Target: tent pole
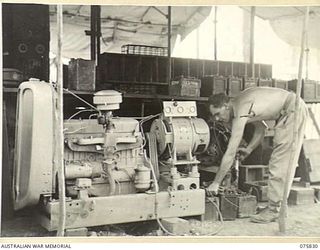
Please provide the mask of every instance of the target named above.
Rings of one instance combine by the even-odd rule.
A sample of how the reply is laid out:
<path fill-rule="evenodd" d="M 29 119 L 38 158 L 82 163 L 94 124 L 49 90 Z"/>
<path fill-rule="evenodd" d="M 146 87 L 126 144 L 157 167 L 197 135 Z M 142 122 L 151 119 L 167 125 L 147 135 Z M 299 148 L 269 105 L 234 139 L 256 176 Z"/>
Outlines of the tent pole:
<path fill-rule="evenodd" d="M 65 224 L 66 209 L 65 198 L 65 187 L 64 164 L 64 150 L 63 127 L 63 73 L 62 50 L 63 24 L 63 9 L 62 5 L 57 5 L 57 23 L 58 37 L 57 45 L 58 43 L 57 52 L 57 108 L 55 108 L 56 118 L 56 127 L 55 135 L 56 133 L 55 146 L 56 150 L 55 151 L 56 155 L 55 157 L 55 161 L 57 165 L 58 173 L 58 178 L 59 200 L 59 221 L 58 225 L 57 236 L 64 236 Z"/>
<path fill-rule="evenodd" d="M 200 42 L 200 30 L 199 32 L 200 25 L 196 30 L 196 58 L 199 59 L 200 53 L 200 44 L 199 46 Z"/>
<path fill-rule="evenodd" d="M 255 16 L 256 8 L 257 7 L 253 6 L 251 8 L 251 14 L 250 31 L 250 66 L 252 70 L 252 74 L 251 76 L 254 80 L 255 76 L 255 72 L 254 57 L 254 32 Z"/>
<path fill-rule="evenodd" d="M 170 85 L 171 77 L 171 6 L 168 6 L 168 16 L 167 14 L 168 22 L 168 40 L 167 47 L 168 55 L 167 53 L 168 58 L 167 71 L 167 79 L 168 85 Z"/>
<path fill-rule="evenodd" d="M 96 62 L 96 66 L 99 65 L 99 56 L 101 52 L 101 6 L 99 5 L 97 6 L 96 7 L 96 37 L 97 47 Z"/>
<path fill-rule="evenodd" d="M 217 60 L 217 14 L 218 6 L 215 6 L 214 19 L 214 60 Z"/>
<path fill-rule="evenodd" d="M 97 42 L 96 35 L 97 31 L 96 26 L 97 28 L 96 21 L 96 6 L 92 5 L 90 9 L 91 10 L 90 15 L 90 53 L 91 60 L 96 61 L 96 57 L 97 51 L 96 52 L 97 46 Z"/>
<path fill-rule="evenodd" d="M 286 231 L 286 227 L 287 205 L 287 200 L 290 189 L 290 185 L 292 180 L 290 180 L 292 175 L 295 170 L 293 159 L 296 149 L 298 129 L 297 123 L 298 121 L 297 111 L 299 110 L 300 97 L 301 93 L 302 81 L 302 73 L 304 57 L 305 49 L 305 40 L 308 27 L 309 11 L 309 6 L 307 6 L 306 9 L 303 27 L 302 30 L 301 43 L 301 47 L 299 63 L 298 76 L 298 81 L 296 91 L 295 110 L 294 114 L 293 135 L 292 150 L 287 153 L 291 153 L 291 156 L 288 164 L 289 164 L 285 180 L 285 186 L 283 191 L 283 195 L 280 209 L 279 220 L 279 230 L 282 234 Z"/>

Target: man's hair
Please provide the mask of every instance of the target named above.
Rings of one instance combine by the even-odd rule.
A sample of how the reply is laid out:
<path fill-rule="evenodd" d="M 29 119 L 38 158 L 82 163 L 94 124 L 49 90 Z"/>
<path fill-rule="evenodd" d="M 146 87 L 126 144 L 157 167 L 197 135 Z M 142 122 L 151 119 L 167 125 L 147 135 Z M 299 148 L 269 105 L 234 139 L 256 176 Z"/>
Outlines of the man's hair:
<path fill-rule="evenodd" d="M 224 93 L 218 93 L 220 94 L 215 94 L 210 96 L 208 102 L 209 108 L 211 104 L 212 105 L 216 108 L 220 108 L 221 107 L 225 104 L 229 102 L 230 98 Z"/>

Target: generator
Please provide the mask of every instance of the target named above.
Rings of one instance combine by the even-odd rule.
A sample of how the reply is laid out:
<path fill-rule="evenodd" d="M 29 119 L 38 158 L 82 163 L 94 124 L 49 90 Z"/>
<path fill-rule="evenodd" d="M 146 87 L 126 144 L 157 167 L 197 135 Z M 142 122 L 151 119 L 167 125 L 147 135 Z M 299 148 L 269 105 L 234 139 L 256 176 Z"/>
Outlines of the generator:
<path fill-rule="evenodd" d="M 57 167 L 55 163 L 55 122 L 56 91 L 51 84 L 33 79 L 20 85 L 18 92 L 15 162 L 13 179 L 14 185 L 13 197 L 15 211 L 32 205 L 37 208 L 39 221 L 48 231 L 55 231 L 58 227 L 60 202 L 66 202 L 65 228 L 70 229 L 151 220 L 158 220 L 162 218 L 202 215 L 205 211 L 205 191 L 200 189 L 196 155 L 207 148 L 210 140 L 209 129 L 204 121 L 196 117 L 196 102 L 163 102 L 164 109 L 160 117 L 153 122 L 150 133 L 143 133 L 140 120 L 128 117 L 115 117 L 113 111 L 119 109 L 122 101 L 121 93 L 113 90 L 103 90 L 94 94 L 93 101 L 96 108 L 95 114 L 86 119 L 69 119 L 64 121 L 64 168 L 66 197 L 59 197 L 58 188 Z"/>
<path fill-rule="evenodd" d="M 196 190 L 200 188 L 198 166 L 199 162 L 196 156 L 206 151 L 210 141 L 210 134 L 208 125 L 203 119 L 197 118 L 197 110 L 196 103 L 192 101 L 172 101 L 168 102 L 163 102 L 163 113 L 159 119 L 157 119 L 152 123 L 150 131 L 150 147 L 152 165 L 156 167 L 156 174 L 161 181 L 160 184 L 168 186 L 174 190 Z M 153 155 L 157 152 L 157 156 Z"/>

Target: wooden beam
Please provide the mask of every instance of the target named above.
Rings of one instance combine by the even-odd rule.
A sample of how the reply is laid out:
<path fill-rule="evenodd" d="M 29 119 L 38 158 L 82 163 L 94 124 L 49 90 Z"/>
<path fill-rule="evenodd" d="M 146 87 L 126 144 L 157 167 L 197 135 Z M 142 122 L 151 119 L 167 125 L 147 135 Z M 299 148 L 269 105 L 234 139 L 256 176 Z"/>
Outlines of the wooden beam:
<path fill-rule="evenodd" d="M 63 28 L 63 9 L 62 5 L 57 5 L 57 28 L 58 32 L 57 41 L 58 48 L 57 49 L 57 108 L 55 108 L 56 123 L 55 126 L 55 157 L 54 161 L 58 170 L 59 196 L 59 224 L 57 232 L 57 236 L 64 236 L 65 224 L 66 215 L 65 194 L 65 187 L 64 164 L 64 149 L 63 126 L 63 73 L 62 50 Z"/>
<path fill-rule="evenodd" d="M 215 6 L 214 19 L 214 60 L 217 60 L 217 56 L 218 52 L 217 47 L 217 14 L 218 6 Z"/>
<path fill-rule="evenodd" d="M 167 49 L 168 53 L 167 58 L 168 56 L 167 73 L 167 81 L 170 86 L 171 76 L 171 6 L 168 6 L 168 14 L 167 19 L 168 17 L 168 45 Z"/>
<path fill-rule="evenodd" d="M 305 42 L 306 34 L 308 29 L 309 13 L 309 6 L 307 6 L 305 12 L 305 17 L 303 26 L 302 30 L 301 41 L 301 46 L 299 63 L 298 76 L 298 80 L 296 92 L 295 109 L 294 115 L 293 134 L 292 150 L 289 152 L 291 155 L 290 159 L 288 163 L 288 169 L 286 174 L 285 183 L 281 205 L 279 217 L 279 230 L 282 234 L 286 231 L 286 227 L 287 205 L 287 198 L 290 190 L 290 185 L 292 180 L 289 179 L 293 176 L 293 171 L 295 171 L 295 168 L 293 160 L 294 158 L 294 154 L 296 150 L 297 139 L 298 135 L 298 125 L 297 127 L 298 119 L 297 112 L 299 109 L 300 100 L 302 83 L 302 73 L 304 57 L 305 49 Z"/>
<path fill-rule="evenodd" d="M 255 78 L 255 73 L 254 56 L 254 31 L 255 17 L 256 7 L 254 6 L 252 7 L 251 8 L 251 14 L 250 31 L 250 66 L 252 70 L 252 74 L 251 77 L 254 78 Z"/>

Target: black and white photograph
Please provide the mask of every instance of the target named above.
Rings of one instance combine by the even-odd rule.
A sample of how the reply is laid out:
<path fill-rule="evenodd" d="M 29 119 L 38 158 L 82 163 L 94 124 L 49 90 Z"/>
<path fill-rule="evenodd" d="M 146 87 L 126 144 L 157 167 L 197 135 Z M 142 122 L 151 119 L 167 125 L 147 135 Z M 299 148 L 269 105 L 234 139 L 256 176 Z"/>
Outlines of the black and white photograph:
<path fill-rule="evenodd" d="M 178 239 L 195 239 L 212 243 L 217 239 L 239 239 L 252 240 L 275 238 L 279 241 L 292 238 L 306 238 L 313 243 L 320 235 L 320 6 L 307 4 L 288 5 L 222 5 L 212 1 L 205 5 L 177 3 L 111 4 L 92 5 L 80 2 L 71 4 L 11 2 L 1 3 L 2 37 L 2 86 L 0 94 L 2 104 L 1 230 L 1 238 L 42 238 L 129 239 Z M 303 245 L 299 248 L 318 248 L 317 244 Z"/>

